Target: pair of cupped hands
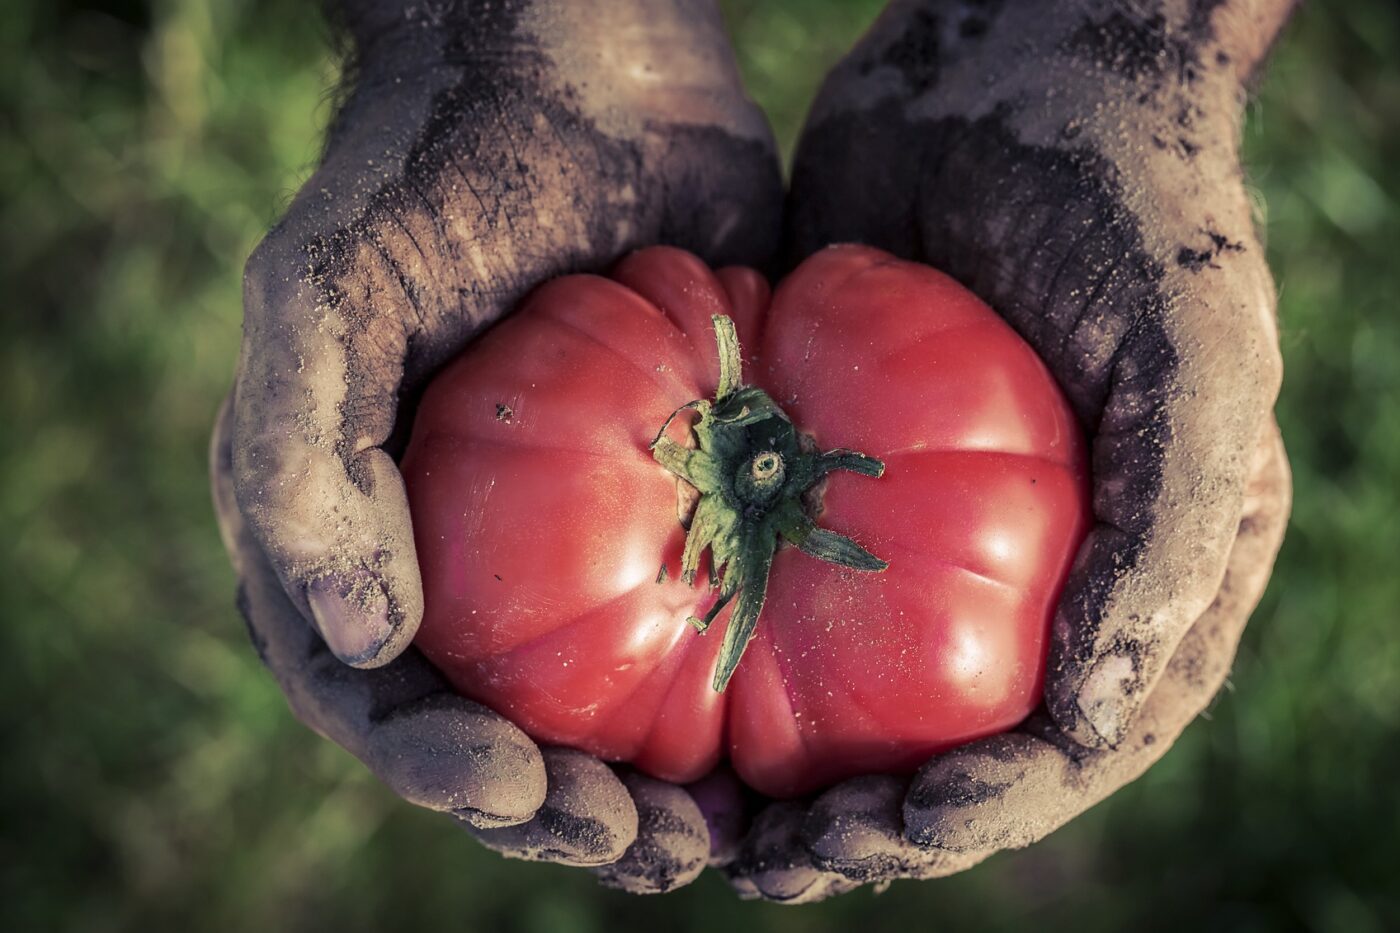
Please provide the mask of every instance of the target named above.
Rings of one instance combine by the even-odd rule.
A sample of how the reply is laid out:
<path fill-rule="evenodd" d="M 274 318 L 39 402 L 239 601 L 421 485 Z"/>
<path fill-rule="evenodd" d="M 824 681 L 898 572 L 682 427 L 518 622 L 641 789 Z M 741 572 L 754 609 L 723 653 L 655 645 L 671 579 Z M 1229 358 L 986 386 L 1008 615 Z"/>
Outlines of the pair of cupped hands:
<path fill-rule="evenodd" d="M 1273 563 L 1290 502 L 1286 462 L 1271 411 L 1280 379 L 1273 288 L 1254 229 L 1236 149 L 1248 86 L 1292 5 L 1286 0 L 1039 4 L 896 0 L 822 85 L 802 134 L 787 194 L 765 118 L 745 95 L 719 13 L 711 0 L 430 2 L 343 0 L 336 11 L 348 40 L 350 92 L 330 128 L 321 165 L 247 264 L 245 335 L 236 386 L 218 421 L 213 456 L 216 505 L 252 640 L 302 722 L 352 753 L 408 802 L 452 815 L 486 845 L 508 855 L 589 867 L 608 883 L 636 892 L 670 890 L 715 864 L 744 896 L 807 902 L 869 882 L 946 875 L 1041 838 L 1136 777 L 1161 756 L 1219 689 Z M 1093 520 L 1054 618 L 1044 707 L 1016 730 L 939 754 L 911 776 L 868 775 L 800 801 L 760 801 L 724 771 L 684 788 L 564 748 L 541 748 L 500 715 L 456 695 L 410 644 L 422 612 L 422 592 L 403 483 L 396 469 L 416 394 L 433 372 L 543 280 L 569 271 L 601 270 L 632 249 L 658 242 L 685 247 L 716 265 L 739 263 L 781 273 L 824 244 L 855 240 L 950 272 L 996 309 L 1037 349 L 1067 394 L 1092 443 Z"/>

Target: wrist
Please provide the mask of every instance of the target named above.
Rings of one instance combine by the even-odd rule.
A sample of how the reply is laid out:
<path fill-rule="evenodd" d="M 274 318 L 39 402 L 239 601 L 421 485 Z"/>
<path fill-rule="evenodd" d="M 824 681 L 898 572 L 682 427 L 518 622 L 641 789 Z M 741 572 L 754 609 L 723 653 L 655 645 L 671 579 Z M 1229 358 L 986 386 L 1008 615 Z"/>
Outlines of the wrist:
<path fill-rule="evenodd" d="M 598 59 L 594 67 L 609 65 L 609 45 L 627 41 L 630 33 L 671 34 L 682 40 L 700 32 L 704 44 L 725 33 L 716 0 L 601 0 L 579 5 L 548 0 L 350 0 L 323 0 L 326 18 L 344 35 L 358 60 L 385 57 L 409 45 L 419 51 L 435 50 L 444 63 L 481 56 L 499 57 L 507 64 L 512 55 L 581 45 L 592 48 Z"/>
<path fill-rule="evenodd" d="M 1221 6 L 1213 19 L 1218 46 L 1217 55 L 1224 55 L 1229 62 L 1241 87 L 1252 88 L 1257 80 L 1257 76 L 1283 29 L 1302 0 L 1231 0 Z"/>
<path fill-rule="evenodd" d="M 447 81 L 450 74 L 469 69 L 473 87 L 498 82 L 521 88 L 541 99 L 571 98 L 573 107 L 605 122 L 598 127 L 615 135 L 635 136 L 652 122 L 720 126 L 743 137 L 766 141 L 769 137 L 766 121 L 746 95 L 716 0 L 599 0 L 585 4 L 546 0 L 522 0 L 513 4 L 486 0 L 327 0 L 327 11 L 347 51 L 345 70 L 352 83 L 393 85 L 395 97 L 408 92 L 402 81 L 438 72 Z"/>
<path fill-rule="evenodd" d="M 1075 45 L 1093 44 L 1105 69 L 1120 74 L 1151 66 L 1153 60 L 1207 55 L 1221 65 L 1228 65 L 1241 85 L 1250 83 L 1301 0 L 1217 0 L 1211 3 L 1185 5 L 1165 0 L 1149 0 L 1128 5 L 1098 0 L 1057 0 L 1048 16 L 1014 16 L 1015 8 L 997 10 L 953 0 L 891 0 L 871 32 L 918 37 L 899 52 L 900 59 L 923 58 L 933 71 L 957 66 L 970 46 L 980 45 L 982 38 L 996 32 L 1016 33 L 1024 48 L 1072 50 Z"/>

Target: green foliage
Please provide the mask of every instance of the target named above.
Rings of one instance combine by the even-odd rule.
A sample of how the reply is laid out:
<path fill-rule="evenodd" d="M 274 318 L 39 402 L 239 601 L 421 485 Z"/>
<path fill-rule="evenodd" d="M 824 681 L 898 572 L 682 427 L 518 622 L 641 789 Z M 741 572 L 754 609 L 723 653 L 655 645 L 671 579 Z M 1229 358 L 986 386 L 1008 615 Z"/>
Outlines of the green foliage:
<path fill-rule="evenodd" d="M 1400 237 L 1400 11 L 1364 0 L 1308 6 L 1281 46 L 1246 130 L 1246 156 L 1266 210 L 1270 257 L 1279 282 L 1287 379 L 1279 411 L 1296 472 L 1297 509 L 1276 577 L 1247 634 L 1230 691 L 1150 775 L 1045 843 L 940 883 L 902 883 L 801 909 L 738 903 L 716 877 L 667 898 L 633 899 L 599 889 L 583 872 L 500 861 L 442 819 L 401 806 L 351 759 L 298 726 L 247 645 L 231 600 L 233 582 L 215 533 L 204 480 L 206 434 L 238 353 L 241 262 L 313 165 L 335 73 L 311 1 L 172 0 L 42 3 L 8 3 L 0 47 L 0 272 L 8 307 L 0 320 L 0 518 L 6 531 L 0 729 L 6 751 L 0 786 L 0 914 L 12 930 L 470 929 L 562 933 L 638 928 L 836 931 L 849 928 L 1065 929 L 1382 930 L 1400 925 L 1389 845 L 1400 836 L 1400 631 L 1400 522 L 1400 264 L 1394 260 Z M 810 94 L 826 68 L 880 7 L 876 0 L 733 0 L 726 4 L 747 78 L 789 153 Z"/>

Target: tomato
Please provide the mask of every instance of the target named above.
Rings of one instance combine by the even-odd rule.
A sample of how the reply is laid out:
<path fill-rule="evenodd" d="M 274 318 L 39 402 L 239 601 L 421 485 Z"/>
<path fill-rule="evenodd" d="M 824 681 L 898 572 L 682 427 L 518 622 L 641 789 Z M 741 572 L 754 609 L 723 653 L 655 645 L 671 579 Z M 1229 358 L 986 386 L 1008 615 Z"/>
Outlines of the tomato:
<path fill-rule="evenodd" d="M 659 246 L 630 255 L 607 277 L 574 274 L 545 284 L 433 379 L 423 398 L 403 463 L 426 599 L 417 645 L 459 691 L 502 712 L 541 742 L 569 745 L 676 782 L 698 779 L 726 755 L 745 782 L 770 796 L 795 796 L 863 772 L 908 772 L 935 752 L 1014 726 L 1039 703 L 1053 606 L 1089 521 L 1085 442 L 1068 405 L 1038 356 L 994 312 L 948 276 L 864 246 L 836 246 L 812 255 L 771 294 L 761 275 L 741 268 L 712 271 L 691 254 Z M 725 520 L 700 519 L 705 502 L 738 501 L 691 488 L 667 467 L 713 448 L 705 424 L 757 441 L 715 474 L 739 484 L 778 470 L 783 499 L 747 500 Z M 856 451 L 800 497 L 787 495 L 796 475 L 835 447 Z M 733 355 L 720 385 L 726 317 L 744 350 L 741 389 Z M 695 629 L 737 581 L 744 583 L 703 635 Z M 685 551 L 689 516 L 696 543 L 711 544 L 699 566 Z M 736 613 L 757 624 L 749 641 L 732 625 Z M 774 547 L 777 526 L 805 545 Z M 781 411 L 759 428 L 748 423 L 773 404 Z M 826 546 L 850 567 L 811 556 Z"/>

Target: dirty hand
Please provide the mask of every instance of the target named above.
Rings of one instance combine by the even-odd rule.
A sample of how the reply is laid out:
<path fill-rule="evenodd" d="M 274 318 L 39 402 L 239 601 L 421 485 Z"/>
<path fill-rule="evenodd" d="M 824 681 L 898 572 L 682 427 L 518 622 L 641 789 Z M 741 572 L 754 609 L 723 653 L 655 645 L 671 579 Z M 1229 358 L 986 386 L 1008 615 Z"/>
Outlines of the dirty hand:
<path fill-rule="evenodd" d="M 709 850 L 704 821 L 687 793 L 570 751 L 538 748 L 504 718 L 454 695 L 409 644 L 421 619 L 422 592 L 404 487 L 393 458 L 409 420 L 402 406 L 431 373 L 539 282 L 566 272 L 603 268 L 634 247 L 661 241 L 683 246 L 716 263 L 765 264 L 777 245 L 782 179 L 766 121 L 744 94 L 718 12 L 710 0 L 615 0 L 587 5 L 544 2 L 422 3 L 342 0 L 337 10 L 353 50 L 348 73 L 354 86 L 329 131 L 322 164 L 248 262 L 245 283 L 245 332 L 238 379 L 214 441 L 215 494 L 225 540 L 241 577 L 241 603 L 252 637 L 301 720 L 358 756 L 406 800 L 460 816 L 488 844 L 511 855 L 593 865 L 610 863 L 609 878 L 642 889 L 668 886 L 699 871 Z M 652 819 L 658 807 L 684 820 Z"/>
<path fill-rule="evenodd" d="M 1142 773 L 1210 700 L 1228 671 L 1241 630 L 1269 575 L 1290 502 L 1287 468 L 1271 412 L 1281 378 L 1272 288 L 1237 156 L 1246 89 L 1293 5 L 1286 0 L 1127 4 L 1068 0 L 1030 17 L 1015 4 L 896 0 L 827 81 L 805 126 L 794 169 L 785 246 L 792 263 L 830 241 L 859 240 L 947 270 L 999 311 L 1037 349 L 1066 392 L 1092 442 L 1094 524 L 1068 581 L 1054 621 L 1043 711 L 1017 730 L 938 755 L 911 780 L 871 776 L 839 785 L 809 804 L 777 803 L 760 814 L 729 871 L 742 892 L 779 900 L 813 900 L 867 881 L 957 872 L 997 850 L 1032 843 Z"/>

